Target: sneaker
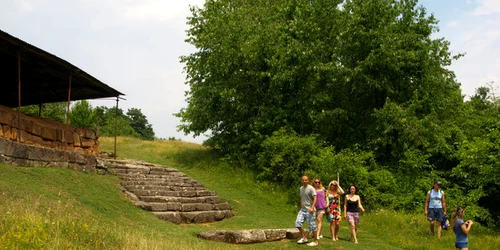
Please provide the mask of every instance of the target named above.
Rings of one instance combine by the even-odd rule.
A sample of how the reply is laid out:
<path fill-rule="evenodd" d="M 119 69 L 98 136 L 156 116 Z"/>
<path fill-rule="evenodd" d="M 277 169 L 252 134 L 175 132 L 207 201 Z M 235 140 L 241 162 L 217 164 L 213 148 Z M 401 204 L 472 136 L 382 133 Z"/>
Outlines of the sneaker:
<path fill-rule="evenodd" d="M 314 242 L 311 242 L 306 245 L 313 247 L 318 246 L 318 243 Z"/>
<path fill-rule="evenodd" d="M 306 239 L 302 238 L 298 240 L 297 243 L 300 244 L 306 243 L 309 241 Z"/>
<path fill-rule="evenodd" d="M 319 239 L 323 238 L 323 235 L 319 235 L 318 238 Z"/>

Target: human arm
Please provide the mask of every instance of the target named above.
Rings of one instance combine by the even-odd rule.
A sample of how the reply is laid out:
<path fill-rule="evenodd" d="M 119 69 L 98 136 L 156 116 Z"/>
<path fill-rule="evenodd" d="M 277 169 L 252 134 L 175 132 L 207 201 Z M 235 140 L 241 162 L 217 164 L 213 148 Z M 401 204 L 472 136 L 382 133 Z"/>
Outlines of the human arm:
<path fill-rule="evenodd" d="M 425 216 L 428 216 L 428 208 L 430 197 L 430 192 L 431 191 L 427 192 L 425 204 L 424 208 L 424 212 Z"/>
<path fill-rule="evenodd" d="M 313 214 L 315 210 L 315 207 L 317 202 L 317 198 L 316 193 L 314 193 L 313 198 L 313 202 L 309 211 L 310 214 Z"/>
<path fill-rule="evenodd" d="M 324 192 L 324 197 L 326 206 L 328 207 L 329 206 L 328 202 L 329 204 L 328 194 L 328 190 L 325 189 Z"/>
<path fill-rule="evenodd" d="M 362 212 L 366 212 L 365 211 L 363 207 L 361 201 L 361 199 L 358 195 L 358 206 L 361 210 Z"/>
<path fill-rule="evenodd" d="M 338 186 L 338 194 L 341 195 L 345 194 L 344 190 L 342 189 L 339 183 L 337 184 Z"/>
<path fill-rule="evenodd" d="M 461 229 L 463 233 L 467 235 L 470 232 L 472 224 L 473 224 L 473 221 L 471 220 L 469 220 L 467 221 L 460 226 Z"/>
<path fill-rule="evenodd" d="M 346 215 L 347 211 L 347 196 L 346 194 L 344 201 L 344 210 L 343 208 L 344 215 L 344 219 L 348 218 L 347 217 Z"/>

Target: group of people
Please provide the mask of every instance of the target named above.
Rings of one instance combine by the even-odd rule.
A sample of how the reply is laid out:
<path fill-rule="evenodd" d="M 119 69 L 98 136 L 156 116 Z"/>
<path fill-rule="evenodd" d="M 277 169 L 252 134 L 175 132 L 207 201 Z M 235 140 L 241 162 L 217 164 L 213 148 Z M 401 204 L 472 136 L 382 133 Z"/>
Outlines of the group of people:
<path fill-rule="evenodd" d="M 326 190 L 318 177 L 313 179 L 313 186 L 309 185 L 309 180 L 308 176 L 302 176 L 302 186 L 300 189 L 300 199 L 299 210 L 295 224 L 301 234 L 301 238 L 296 242 L 300 244 L 307 243 L 308 239 L 302 226 L 305 221 L 308 221 L 309 230 L 314 236 L 312 242 L 308 243 L 308 246 L 317 246 L 319 238 L 323 238 L 321 230 L 323 217 L 326 217 L 326 221 L 330 223 L 330 231 L 333 241 L 337 241 L 340 224 L 342 220 L 342 210 L 340 204 L 340 197 L 344 194 L 344 190 L 340 186 L 339 182 L 334 180 L 329 183 Z M 350 242 L 358 243 L 356 235 L 359 223 L 359 213 L 365 211 L 362 205 L 360 197 L 356 194 L 357 190 L 355 185 L 349 186 L 349 193 L 345 195 L 343 217 L 349 222 L 351 229 Z"/>
<path fill-rule="evenodd" d="M 326 221 L 330 223 L 330 231 L 333 241 L 337 241 L 340 224 L 342 220 L 342 211 L 340 203 L 340 197 L 345 194 L 338 181 L 333 180 L 328 184 L 328 188 L 325 189 L 319 178 L 314 178 L 312 185 L 309 185 L 309 176 L 303 176 L 301 180 L 299 211 L 294 225 L 299 229 L 301 236 L 297 243 L 302 244 L 308 242 L 308 238 L 302 226 L 306 220 L 309 227 L 309 231 L 313 233 L 313 241 L 306 244 L 309 246 L 317 246 L 322 237 L 322 223 L 323 217 L 326 217 Z M 438 238 L 441 238 L 442 222 L 446 213 L 446 205 L 444 192 L 441 189 L 441 181 L 435 181 L 431 190 L 427 193 L 425 205 L 425 215 L 430 222 L 430 230 L 433 235 L 437 224 L 438 230 L 437 229 Z M 347 220 L 350 226 L 350 236 L 349 240 L 357 245 L 358 241 L 356 234 L 360 221 L 359 216 L 360 212 L 365 212 L 359 195 L 357 195 L 357 189 L 355 185 L 350 186 L 344 200 L 343 218 Z M 456 240 L 455 244 L 456 250 L 468 250 L 468 237 L 473 221 L 470 220 L 464 221 L 465 210 L 461 205 L 455 209 L 452 218 L 451 227 L 456 235 Z"/>

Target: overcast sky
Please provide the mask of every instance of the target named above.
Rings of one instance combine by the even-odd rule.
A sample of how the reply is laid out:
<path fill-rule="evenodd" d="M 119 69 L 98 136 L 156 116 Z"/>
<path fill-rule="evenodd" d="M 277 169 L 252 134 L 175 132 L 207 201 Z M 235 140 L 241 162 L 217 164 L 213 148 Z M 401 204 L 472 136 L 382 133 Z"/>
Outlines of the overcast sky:
<path fill-rule="evenodd" d="M 130 108 L 139 108 L 147 117 L 157 136 L 162 138 L 175 137 L 187 141 L 201 143 L 206 137 L 195 137 L 175 131 L 180 120 L 171 115 L 186 106 L 184 92 L 189 89 L 184 83 L 183 65 L 179 61 L 179 57 L 193 52 L 195 48 L 185 43 L 186 17 L 190 14 L 189 5 L 203 6 L 204 0 L 0 0 L 0 29 L 61 58 L 80 68 L 110 86 L 125 94 L 126 101 L 121 101 L 119 105 L 125 112 Z M 451 42 L 452 54 L 466 53 L 465 57 L 454 63 L 452 67 L 456 74 L 464 95 L 472 95 L 477 88 L 490 81 L 500 83 L 500 0 L 419 0 L 421 4 L 440 21 L 440 32 L 434 37 L 444 37 Z M 111 107 L 116 103 L 110 99 L 91 103 Z"/>

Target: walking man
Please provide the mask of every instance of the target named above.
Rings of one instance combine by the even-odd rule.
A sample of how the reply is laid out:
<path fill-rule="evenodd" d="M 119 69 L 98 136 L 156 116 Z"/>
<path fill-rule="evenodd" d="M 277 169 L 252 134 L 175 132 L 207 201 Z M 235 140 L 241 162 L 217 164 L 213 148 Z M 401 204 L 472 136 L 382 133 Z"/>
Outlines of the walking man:
<path fill-rule="evenodd" d="M 296 220 L 295 225 L 299 230 L 301 234 L 301 239 L 297 241 L 298 244 L 302 244 L 308 242 L 308 238 L 305 234 L 303 227 L 302 228 L 303 224 L 307 219 L 309 231 L 314 233 L 314 241 L 308 244 L 308 246 L 317 246 L 318 244 L 316 222 L 315 224 L 316 214 L 315 207 L 317 200 L 315 188 L 309 185 L 309 181 L 308 176 L 303 176 L 301 180 L 303 185 L 300 189 L 300 198 L 299 211 Z"/>

